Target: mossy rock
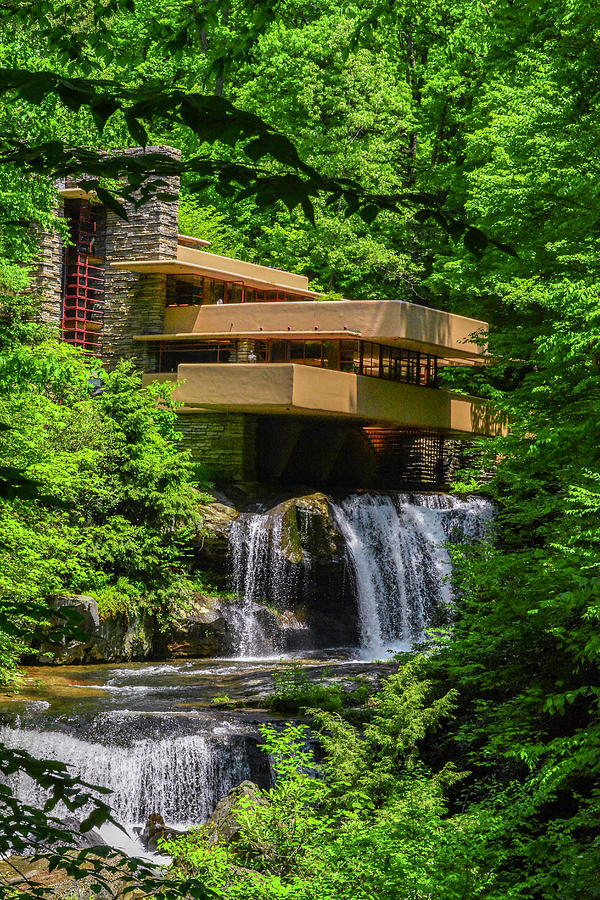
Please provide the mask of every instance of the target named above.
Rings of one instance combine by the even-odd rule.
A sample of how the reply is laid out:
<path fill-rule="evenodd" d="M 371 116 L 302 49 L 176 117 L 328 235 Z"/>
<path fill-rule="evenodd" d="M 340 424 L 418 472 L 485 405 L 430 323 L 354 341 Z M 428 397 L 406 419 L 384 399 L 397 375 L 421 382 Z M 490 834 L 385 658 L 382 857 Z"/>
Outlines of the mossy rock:
<path fill-rule="evenodd" d="M 327 496 L 319 491 L 309 495 L 290 498 L 269 511 L 274 523 L 281 517 L 281 527 L 279 551 L 290 563 L 297 565 L 303 563 L 307 557 L 313 561 L 328 562 L 337 560 L 343 553 L 343 539 L 338 530 L 332 516 Z"/>
<path fill-rule="evenodd" d="M 213 813 L 202 827 L 207 831 L 213 843 L 228 844 L 236 839 L 241 829 L 241 825 L 238 820 L 237 813 L 240 808 L 240 802 L 243 798 L 244 805 L 248 804 L 252 806 L 263 805 L 267 802 L 258 785 L 251 781 L 246 780 L 230 790 L 228 794 L 219 801 Z"/>

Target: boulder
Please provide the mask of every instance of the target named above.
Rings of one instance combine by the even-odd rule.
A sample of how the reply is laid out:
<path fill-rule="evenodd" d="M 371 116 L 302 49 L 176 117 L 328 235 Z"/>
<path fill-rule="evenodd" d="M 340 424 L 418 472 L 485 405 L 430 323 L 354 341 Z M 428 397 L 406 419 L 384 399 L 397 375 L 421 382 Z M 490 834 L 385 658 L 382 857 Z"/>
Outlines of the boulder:
<path fill-rule="evenodd" d="M 219 602 L 216 598 L 202 594 L 196 594 L 193 599 L 189 608 L 185 611 L 177 624 L 171 630 L 168 636 L 167 650 L 169 655 L 176 658 L 217 656 L 231 651 L 231 645 L 226 618 L 224 616 Z"/>
<path fill-rule="evenodd" d="M 195 561 L 198 568 L 211 571 L 226 578 L 228 571 L 229 532 L 233 523 L 239 515 L 239 511 L 232 506 L 221 502 L 214 502 L 204 507 L 202 521 L 196 530 L 192 542 Z"/>
<path fill-rule="evenodd" d="M 93 828 L 86 832 L 80 832 L 80 822 L 72 815 L 66 815 L 61 820 L 61 824 L 66 832 L 70 833 L 75 841 L 75 845 L 80 848 L 88 848 L 98 846 L 106 846 L 106 842 L 101 835 L 97 828 Z"/>
<path fill-rule="evenodd" d="M 163 817 L 157 813 L 152 813 L 149 817 L 140 835 L 140 840 L 144 848 L 151 853 L 155 853 L 159 850 L 158 846 L 159 840 L 170 840 L 183 835 L 185 831 L 166 826 Z"/>
<path fill-rule="evenodd" d="M 42 665 L 74 665 L 93 662 L 115 662 L 143 660 L 151 656 L 153 650 L 154 630 L 151 618 L 148 614 L 134 614 L 128 617 L 121 615 L 101 621 L 96 600 L 88 595 L 59 596 L 54 602 L 57 609 L 62 610 L 35 649 L 35 663 Z M 77 635 L 72 639 L 65 637 L 57 640 L 55 634 L 66 624 L 77 629 Z M 73 609 L 76 615 L 69 613 L 65 620 L 65 607 Z"/>
<path fill-rule="evenodd" d="M 299 534 L 303 549 L 309 555 L 314 563 L 325 564 L 338 564 L 345 557 L 345 547 L 344 540 L 336 525 L 332 515 L 328 497 L 324 493 L 317 492 L 296 499 L 296 505 Z"/>
<path fill-rule="evenodd" d="M 278 550 L 288 565 L 286 584 L 293 585 L 292 596 L 285 600 L 285 608 L 301 623 L 301 627 L 291 625 L 284 633 L 283 649 L 297 649 L 355 644 L 358 638 L 358 619 L 352 580 L 348 576 L 345 542 L 334 519 L 328 497 L 320 491 L 286 500 L 270 511 L 273 533 L 279 541 Z M 269 601 L 278 606 L 278 598 L 270 596 Z M 275 524 L 279 517 L 281 524 L 279 529 Z"/>
<path fill-rule="evenodd" d="M 108 618 L 101 621 L 97 633 L 86 654 L 84 662 L 106 662 L 141 661 L 153 656 L 154 638 L 154 624 L 150 615 L 141 613 L 128 616 L 120 615 L 113 618 Z"/>
<path fill-rule="evenodd" d="M 212 843 L 218 843 L 227 844 L 235 840 L 240 831 L 241 827 L 236 814 L 240 808 L 240 800 L 243 798 L 253 806 L 266 804 L 267 800 L 256 783 L 246 780 L 231 789 L 227 795 L 219 801 L 213 813 L 205 823 L 203 827 L 207 830 Z"/>
<path fill-rule="evenodd" d="M 97 634 L 100 622 L 97 602 L 93 597 L 86 595 L 66 595 L 55 598 L 54 605 L 58 613 L 39 646 L 39 656 L 36 661 L 40 664 L 59 664 L 70 665 L 83 662 Z M 73 638 L 67 634 L 56 639 L 56 632 L 62 629 L 76 629 L 76 634 Z"/>

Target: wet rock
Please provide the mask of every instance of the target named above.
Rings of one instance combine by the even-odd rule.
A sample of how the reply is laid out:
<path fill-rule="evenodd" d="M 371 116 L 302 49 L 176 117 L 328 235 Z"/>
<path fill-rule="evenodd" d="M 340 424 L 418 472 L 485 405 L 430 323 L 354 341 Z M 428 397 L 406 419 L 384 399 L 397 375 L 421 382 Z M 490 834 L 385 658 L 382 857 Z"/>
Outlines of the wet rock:
<path fill-rule="evenodd" d="M 223 577 L 227 576 L 228 566 L 229 532 L 233 523 L 239 515 L 239 511 L 231 505 L 225 502 L 214 502 L 203 508 L 203 516 L 201 524 L 196 530 L 192 543 L 195 562 L 199 569 L 209 570 Z"/>
<path fill-rule="evenodd" d="M 240 803 L 242 799 L 251 806 L 263 805 L 267 802 L 258 785 L 251 781 L 246 780 L 230 790 L 228 794 L 220 800 L 211 816 L 203 826 L 208 831 L 211 842 L 227 844 L 235 840 L 241 829 L 237 814 L 240 809 Z"/>
<path fill-rule="evenodd" d="M 134 614 L 127 616 L 121 615 L 101 621 L 94 640 L 85 656 L 84 662 L 106 662 L 141 661 L 149 658 L 153 655 L 154 637 L 154 625 L 150 616 L 146 614 Z"/>
<path fill-rule="evenodd" d="M 78 848 L 86 848 L 98 846 L 106 846 L 106 842 L 97 829 L 93 828 L 86 832 L 81 832 L 79 822 L 74 816 L 69 815 L 62 818 L 62 825 L 65 831 L 73 837 L 75 844 Z"/>
<path fill-rule="evenodd" d="M 303 608 L 278 610 L 259 604 L 253 604 L 253 610 L 255 617 L 265 634 L 268 634 L 272 644 L 272 650 L 292 651 L 297 650 L 306 650 L 312 648 L 312 636 L 306 621 L 306 612 Z"/>
<path fill-rule="evenodd" d="M 329 498 L 320 491 L 287 500 L 272 511 L 283 515 L 280 551 L 290 565 L 292 572 L 290 581 L 296 585 L 294 593 L 294 612 L 303 625 L 302 629 L 290 628 L 286 635 L 285 648 L 290 650 L 355 644 L 358 633 L 357 612 L 353 587 L 348 576 L 344 538 L 338 529 L 332 514 Z"/>
<path fill-rule="evenodd" d="M 310 555 L 313 562 L 338 564 L 344 557 L 345 547 L 343 538 L 336 525 L 332 515 L 328 497 L 322 493 L 319 492 L 296 499 L 296 505 L 299 529 L 303 550 Z"/>
<path fill-rule="evenodd" d="M 196 594 L 187 610 L 183 614 L 180 620 L 170 633 L 168 638 L 167 649 L 169 655 L 176 658 L 187 657 L 204 657 L 221 655 L 231 651 L 231 639 L 226 619 L 223 614 L 220 603 L 216 598 L 201 594 Z"/>
<path fill-rule="evenodd" d="M 145 849 L 151 853 L 155 853 L 159 850 L 158 843 L 162 840 L 170 840 L 185 834 L 185 830 L 179 830 L 166 826 L 163 817 L 157 813 L 152 813 L 149 817 L 140 836 L 140 840 Z"/>
<path fill-rule="evenodd" d="M 313 494 L 297 497 L 293 497 L 279 504 L 269 512 L 273 523 L 280 519 L 281 525 L 278 536 L 278 551 L 290 564 L 302 564 L 308 556 L 311 560 L 331 562 L 338 559 L 343 552 L 344 545 L 343 539 L 336 526 L 331 514 L 328 497 L 324 494 L 317 492 Z"/>

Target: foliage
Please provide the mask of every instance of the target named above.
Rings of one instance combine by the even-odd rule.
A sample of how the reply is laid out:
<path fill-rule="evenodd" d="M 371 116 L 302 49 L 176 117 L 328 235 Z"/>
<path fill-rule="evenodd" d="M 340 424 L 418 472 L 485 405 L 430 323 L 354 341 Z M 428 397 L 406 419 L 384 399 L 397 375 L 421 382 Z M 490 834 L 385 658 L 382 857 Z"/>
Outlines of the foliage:
<path fill-rule="evenodd" d="M 340 710 L 344 704 L 344 694 L 342 686 L 337 683 L 328 684 L 325 680 L 327 676 L 326 670 L 318 682 L 311 680 L 305 673 L 300 663 L 293 663 L 281 672 L 273 673 L 273 690 L 269 697 L 269 708 L 276 712 L 288 715 L 297 713 L 308 707 L 317 706 L 322 709 L 329 710 Z"/>
<path fill-rule="evenodd" d="M 276 773 L 275 787 L 261 792 L 258 802 L 241 799 L 237 817 L 242 830 L 230 845 L 214 844 L 201 829 L 165 846 L 174 856 L 175 870 L 198 873 L 221 896 L 245 898 L 332 898 L 371 897 L 410 898 L 428 896 L 434 891 L 447 898 L 487 896 L 493 880 L 485 867 L 482 840 L 477 836 L 481 821 L 463 814 L 447 819 L 443 788 L 458 777 L 447 769 L 433 774 L 417 759 L 417 749 L 430 730 L 438 728 L 452 706 L 452 697 L 431 701 L 431 691 L 418 676 L 422 662 L 416 662 L 385 682 L 382 692 L 375 697 L 376 713 L 364 736 L 334 713 L 318 713 L 323 729 L 320 736 L 327 753 L 319 771 L 309 744 L 307 727 L 289 725 L 283 730 L 263 725 L 264 748 L 271 756 Z"/>
<path fill-rule="evenodd" d="M 129 612 L 142 607 L 163 618 L 175 609 L 186 592 L 183 561 L 187 528 L 193 524 L 203 495 L 191 487 L 188 455 L 177 447 L 174 425 L 175 412 L 163 387 L 140 389 L 140 378 L 124 363 L 109 374 L 90 366 L 81 355 L 64 345 L 44 344 L 34 348 L 22 347 L 5 357 L 0 366 L 0 415 L 12 425 L 11 431 L 2 432 L 2 462 L 20 467 L 25 475 L 39 484 L 45 495 L 67 507 L 60 510 L 21 499 L 1 502 L 3 540 L 0 549 L 0 587 L 5 600 L 44 603 L 59 595 L 96 592 L 110 606 L 118 606 L 117 593 Z M 104 386 L 99 396 L 93 396 L 90 375 L 100 378 Z"/>

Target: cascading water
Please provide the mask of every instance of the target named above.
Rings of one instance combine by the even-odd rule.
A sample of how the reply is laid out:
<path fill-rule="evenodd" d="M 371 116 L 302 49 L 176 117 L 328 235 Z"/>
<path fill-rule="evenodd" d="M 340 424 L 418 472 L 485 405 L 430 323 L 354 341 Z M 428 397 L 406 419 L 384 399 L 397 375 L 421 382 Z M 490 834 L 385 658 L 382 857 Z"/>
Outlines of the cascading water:
<path fill-rule="evenodd" d="M 330 506 L 336 526 L 344 541 L 349 564 L 353 573 L 360 624 L 360 654 L 367 659 L 379 658 L 391 650 L 407 649 L 424 634 L 436 610 L 451 601 L 451 561 L 446 542 L 478 539 L 482 536 L 493 514 L 493 503 L 481 497 L 462 499 L 444 494 L 416 494 L 360 492 Z M 281 652 L 281 634 L 267 619 L 264 603 L 283 609 L 293 607 L 300 584 L 306 587 L 310 555 L 305 553 L 300 565 L 290 566 L 282 548 L 283 519 L 280 508 L 266 512 L 244 513 L 233 524 L 229 537 L 233 574 L 233 586 L 239 600 L 230 613 L 236 653 L 240 657 L 269 657 Z"/>
<path fill-rule="evenodd" d="M 0 741 L 9 747 L 25 749 L 34 757 L 57 760 L 68 764 L 71 772 L 89 783 L 110 789 L 113 793 L 102 798 L 110 805 L 116 819 L 133 835 L 135 826 L 143 826 L 152 812 L 160 813 L 167 824 L 175 827 L 201 823 L 208 818 L 221 797 L 251 774 L 244 741 L 241 736 L 229 735 L 223 740 L 204 734 L 191 734 L 153 739 L 134 740 L 127 745 L 93 743 L 62 732 L 5 726 L 0 729 Z M 42 808 L 48 796 L 44 789 L 24 773 L 17 773 L 6 780 L 20 801 L 35 807 Z M 109 831 L 103 834 L 107 841 L 128 851 L 138 849 L 131 842 L 119 843 L 119 837 L 109 825 Z"/>
<path fill-rule="evenodd" d="M 348 555 L 355 577 L 361 634 L 361 654 L 367 658 L 379 658 L 394 650 L 409 649 L 413 641 L 422 636 L 436 608 L 451 601 L 451 557 L 445 545 L 448 540 L 461 541 L 481 538 L 493 514 L 493 504 L 479 496 L 465 500 L 441 494 L 380 494 L 362 493 L 355 494 L 332 506 L 337 524 L 345 540 Z"/>
<path fill-rule="evenodd" d="M 241 658 L 262 657 L 272 655 L 278 650 L 278 635 L 272 628 L 270 634 L 267 624 L 259 619 L 257 605 L 275 601 L 279 607 L 285 608 L 286 602 L 293 594 L 293 585 L 287 561 L 281 551 L 283 520 L 280 514 L 258 512 L 241 514 L 233 524 L 229 536 L 229 542 L 233 574 L 232 580 L 234 592 L 241 598 L 239 604 L 233 607 L 233 615 L 230 623 L 234 633 L 234 646 L 236 655 Z"/>

